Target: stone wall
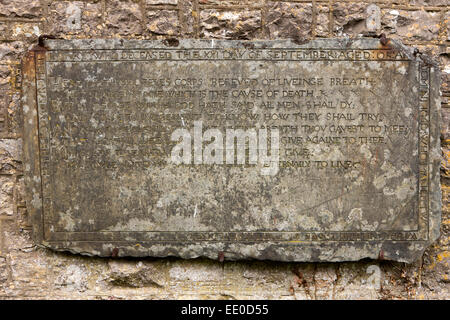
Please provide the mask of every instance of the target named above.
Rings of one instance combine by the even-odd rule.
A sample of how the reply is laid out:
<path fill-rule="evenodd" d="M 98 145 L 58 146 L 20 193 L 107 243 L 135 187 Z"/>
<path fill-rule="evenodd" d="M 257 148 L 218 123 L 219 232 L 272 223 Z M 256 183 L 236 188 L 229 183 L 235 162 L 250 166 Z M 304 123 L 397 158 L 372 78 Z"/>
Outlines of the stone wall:
<path fill-rule="evenodd" d="M 73 1 L 51 0 L 0 0 L 0 299 L 22 298 L 35 299 L 50 298 L 67 299 L 120 299 L 124 298 L 171 299 L 252 299 L 449 299 L 450 166 L 450 13 L 447 0 L 393 0 L 357 1 L 317 0 L 313 1 L 231 0 L 93 0 Z M 264 39 L 294 38 L 301 41 L 321 37 L 336 37 L 379 36 L 383 33 L 389 38 L 401 39 L 405 43 L 433 56 L 440 62 L 442 74 L 442 130 L 441 135 L 443 158 L 441 172 L 443 196 L 443 214 L 440 240 L 427 250 L 422 259 L 411 265 L 386 261 L 367 261 L 352 263 L 280 263 L 267 261 L 221 262 L 203 259 L 185 260 L 171 258 L 165 259 L 101 259 L 54 252 L 36 247 L 30 239 L 31 230 L 23 197 L 23 184 L 21 154 L 21 108 L 20 104 L 21 78 L 20 64 L 25 52 L 38 42 L 40 37 L 72 39 L 77 38 L 100 38 L 155 39 L 167 38 Z"/>

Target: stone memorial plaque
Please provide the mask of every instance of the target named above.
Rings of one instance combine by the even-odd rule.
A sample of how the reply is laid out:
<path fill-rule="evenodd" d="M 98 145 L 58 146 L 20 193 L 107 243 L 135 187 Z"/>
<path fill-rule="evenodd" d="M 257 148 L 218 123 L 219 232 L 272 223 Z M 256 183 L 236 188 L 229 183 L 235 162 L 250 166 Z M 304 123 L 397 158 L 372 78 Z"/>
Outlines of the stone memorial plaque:
<path fill-rule="evenodd" d="M 441 203 L 439 169 L 441 156 L 439 134 L 439 78 L 437 66 L 425 56 L 392 40 L 382 45 L 379 39 L 328 39 L 299 44 L 289 41 L 254 41 L 181 40 L 161 41 L 90 40 L 48 40 L 28 53 L 23 66 L 24 163 L 28 206 L 35 242 L 52 249 L 99 256 L 176 256 L 187 258 L 203 256 L 215 259 L 264 259 L 290 261 L 344 261 L 374 258 L 412 262 L 439 236 Z"/>

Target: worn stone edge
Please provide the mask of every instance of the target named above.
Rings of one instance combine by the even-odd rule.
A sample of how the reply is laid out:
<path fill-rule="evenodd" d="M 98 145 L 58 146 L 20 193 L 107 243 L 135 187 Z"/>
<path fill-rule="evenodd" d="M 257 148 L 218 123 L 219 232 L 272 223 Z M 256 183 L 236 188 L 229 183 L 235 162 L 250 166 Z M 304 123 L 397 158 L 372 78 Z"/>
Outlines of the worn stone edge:
<path fill-rule="evenodd" d="M 42 44 L 48 50 L 81 50 L 100 49 L 109 50 L 151 49 L 160 48 L 158 49 L 171 48 L 189 49 L 196 48 L 200 49 L 223 48 L 267 49 L 297 48 L 318 49 L 359 49 L 357 50 L 382 49 L 388 50 L 393 47 L 400 49 L 406 53 L 414 60 L 413 55 L 415 51 L 413 48 L 403 45 L 399 40 L 389 39 L 383 44 L 379 38 L 362 37 L 360 38 L 338 38 L 316 39 L 301 42 L 291 39 L 265 40 L 225 40 L 203 39 L 182 39 L 146 40 L 106 39 L 75 39 L 71 40 L 55 39 L 43 39 Z"/>

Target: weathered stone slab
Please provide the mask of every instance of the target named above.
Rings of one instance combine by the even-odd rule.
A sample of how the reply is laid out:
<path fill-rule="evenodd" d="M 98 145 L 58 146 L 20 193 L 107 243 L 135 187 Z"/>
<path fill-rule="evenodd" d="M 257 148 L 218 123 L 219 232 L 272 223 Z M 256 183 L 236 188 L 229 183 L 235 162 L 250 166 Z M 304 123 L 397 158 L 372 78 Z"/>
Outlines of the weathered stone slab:
<path fill-rule="evenodd" d="M 340 40 L 317 40 L 302 44 L 286 41 L 212 41 L 192 40 L 150 41 L 98 40 L 49 40 L 29 53 L 23 66 L 24 159 L 28 205 L 36 243 L 53 249 L 100 256 L 176 256 L 187 258 L 204 256 L 216 259 L 265 259 L 291 261 L 338 261 L 374 258 L 411 262 L 439 235 L 441 207 L 439 177 L 440 152 L 439 129 L 439 79 L 437 66 L 421 54 L 396 42 L 376 39 Z"/>

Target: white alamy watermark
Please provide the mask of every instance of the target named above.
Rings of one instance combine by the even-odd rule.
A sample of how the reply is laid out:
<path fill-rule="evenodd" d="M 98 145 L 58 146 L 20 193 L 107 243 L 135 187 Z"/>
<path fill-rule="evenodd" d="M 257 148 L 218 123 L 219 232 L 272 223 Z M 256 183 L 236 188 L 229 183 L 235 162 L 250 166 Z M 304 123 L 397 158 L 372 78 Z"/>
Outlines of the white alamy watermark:
<path fill-rule="evenodd" d="M 170 161 L 174 164 L 198 165 L 205 164 L 210 165 L 214 164 L 219 165 L 245 165 L 247 160 L 249 165 L 261 165 L 261 175 L 277 175 L 279 168 L 279 129 L 271 129 L 269 138 L 267 128 L 250 128 L 246 130 L 226 128 L 224 132 L 216 128 L 208 129 L 203 132 L 203 125 L 202 121 L 194 121 L 194 125 L 191 131 L 185 128 L 176 129 L 171 136 L 171 141 L 178 142 L 171 151 Z M 245 156 L 248 149 L 248 158 Z M 269 143 L 270 141 L 270 153 L 269 150 Z"/>

